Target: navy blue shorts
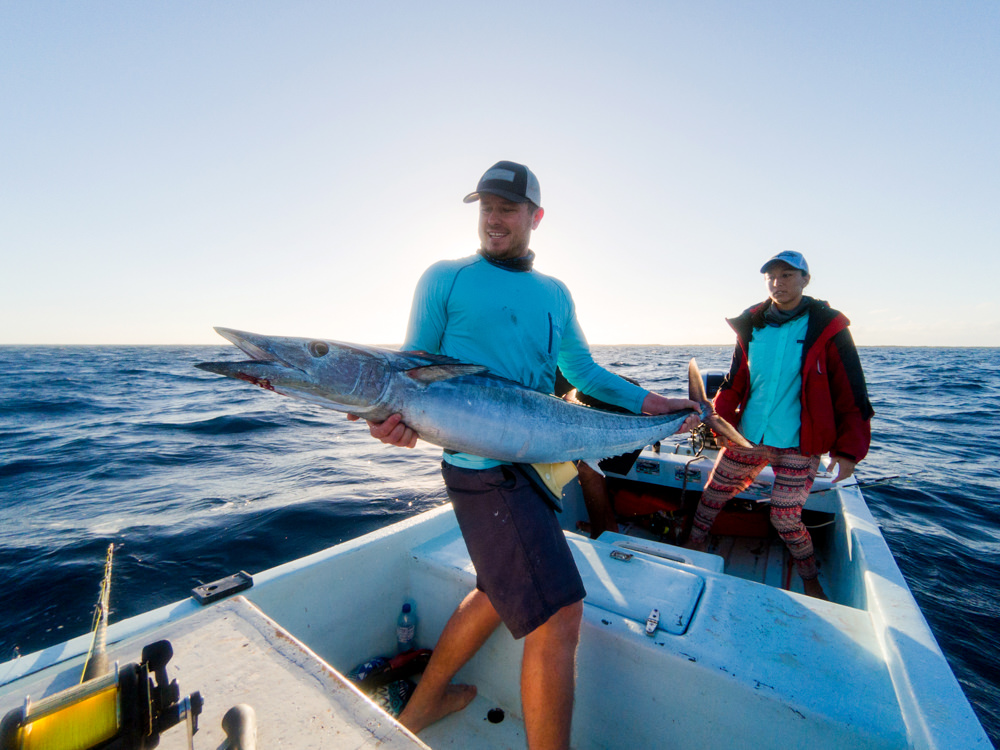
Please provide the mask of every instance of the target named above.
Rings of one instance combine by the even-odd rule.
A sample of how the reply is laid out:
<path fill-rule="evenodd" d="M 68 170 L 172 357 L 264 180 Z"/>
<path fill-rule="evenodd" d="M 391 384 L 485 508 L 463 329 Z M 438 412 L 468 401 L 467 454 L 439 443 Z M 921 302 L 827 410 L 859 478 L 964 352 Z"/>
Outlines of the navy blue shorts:
<path fill-rule="evenodd" d="M 442 473 L 456 516 L 477 575 L 477 588 L 485 593 L 515 639 L 522 638 L 544 623 L 559 610 L 584 599 L 586 592 L 564 534 L 552 509 L 527 478 L 514 466 L 506 465 L 484 470 L 465 469 L 442 462 Z"/>

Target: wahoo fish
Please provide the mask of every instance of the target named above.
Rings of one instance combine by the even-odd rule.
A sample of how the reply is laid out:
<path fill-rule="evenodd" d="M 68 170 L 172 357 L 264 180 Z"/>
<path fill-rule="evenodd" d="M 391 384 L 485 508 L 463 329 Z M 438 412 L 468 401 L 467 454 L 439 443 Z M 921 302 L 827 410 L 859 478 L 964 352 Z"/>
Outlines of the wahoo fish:
<path fill-rule="evenodd" d="M 617 414 L 570 403 L 490 373 L 486 367 L 441 356 L 396 351 L 329 340 L 270 336 L 216 327 L 217 332 L 250 356 L 253 360 L 199 363 L 197 368 L 254 384 L 268 390 L 379 423 L 396 412 L 424 440 L 449 450 L 515 463 L 556 463 L 579 459 L 601 459 L 639 449 L 677 432 L 692 410 L 657 416 Z M 745 442 L 736 430 L 715 415 L 704 394 L 704 387 L 693 359 L 688 367 L 692 399 L 703 405 L 698 418 L 735 440 Z"/>

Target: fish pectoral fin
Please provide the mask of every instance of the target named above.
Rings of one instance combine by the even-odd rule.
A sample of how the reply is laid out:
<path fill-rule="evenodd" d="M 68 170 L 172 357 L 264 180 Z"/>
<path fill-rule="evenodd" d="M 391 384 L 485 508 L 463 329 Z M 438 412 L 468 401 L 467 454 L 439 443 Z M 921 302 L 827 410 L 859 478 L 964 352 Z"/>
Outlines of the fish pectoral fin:
<path fill-rule="evenodd" d="M 412 368 L 405 371 L 405 375 L 421 384 L 428 384 L 468 375 L 475 375 L 488 372 L 487 368 L 481 365 L 454 363 L 447 364 L 434 364 Z"/>

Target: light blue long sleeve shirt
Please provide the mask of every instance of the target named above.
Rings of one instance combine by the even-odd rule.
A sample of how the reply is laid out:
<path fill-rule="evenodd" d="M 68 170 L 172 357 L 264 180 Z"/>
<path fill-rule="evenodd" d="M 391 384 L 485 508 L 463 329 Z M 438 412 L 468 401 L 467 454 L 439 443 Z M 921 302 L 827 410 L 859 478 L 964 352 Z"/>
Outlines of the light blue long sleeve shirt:
<path fill-rule="evenodd" d="M 753 443 L 779 448 L 799 447 L 801 420 L 801 373 L 803 345 L 809 318 L 807 313 L 776 327 L 770 325 L 754 330 L 748 353 L 748 361 L 750 376 L 750 393 L 740 424 L 743 435 Z"/>
<path fill-rule="evenodd" d="M 568 290 L 560 281 L 535 271 L 512 271 L 494 266 L 478 254 L 461 259 L 437 262 L 424 273 L 417 285 L 403 349 L 425 351 L 488 367 L 492 372 L 542 392 L 552 393 L 557 366 L 579 391 L 639 414 L 647 392 L 596 365 L 576 318 L 574 303 Z M 492 467 L 504 462 L 460 453 L 445 453 L 445 460 L 461 467 L 479 469 Z"/>

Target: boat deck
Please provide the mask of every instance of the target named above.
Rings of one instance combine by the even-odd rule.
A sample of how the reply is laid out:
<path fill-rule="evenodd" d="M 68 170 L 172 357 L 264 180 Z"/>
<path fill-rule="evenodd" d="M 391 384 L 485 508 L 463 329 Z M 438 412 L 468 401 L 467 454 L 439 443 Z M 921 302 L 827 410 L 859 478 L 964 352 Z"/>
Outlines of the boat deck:
<path fill-rule="evenodd" d="M 795 569 L 794 562 L 786 546 L 776 534 L 770 533 L 764 536 L 739 536 L 715 534 L 709 535 L 706 553 L 719 557 L 719 570 L 743 580 L 752 581 L 795 593 L 804 593 L 803 584 Z M 824 573 L 824 562 L 828 551 L 826 535 L 820 532 L 813 531 L 814 545 L 820 572 L 819 579 L 826 592 L 833 588 Z M 621 524 L 620 533 L 631 538 L 669 543 L 626 521 Z M 677 546 L 678 555 L 689 551 Z"/>
<path fill-rule="evenodd" d="M 686 442 L 659 449 L 647 448 L 627 475 L 609 474 L 607 480 L 618 520 L 620 533 L 626 536 L 674 546 L 682 555 L 688 552 L 677 544 L 686 534 L 715 457 L 714 452 L 695 454 Z M 720 558 L 718 571 L 746 580 L 797 593 L 805 593 L 787 548 L 769 522 L 769 499 L 773 473 L 767 467 L 748 490 L 735 498 L 719 516 L 708 539 L 707 552 Z M 824 572 L 827 561 L 836 555 L 829 527 L 835 523 L 835 508 L 822 497 L 831 486 L 831 475 L 821 472 L 816 481 L 815 492 L 803 513 L 803 520 L 812 533 L 819 571 L 819 581 L 828 595 L 838 587 Z M 564 501 L 567 511 L 562 520 L 565 530 L 588 529 L 586 508 L 578 487 L 572 487 Z M 637 505 L 648 509 L 658 506 L 664 510 L 644 516 L 634 511 L 636 493 L 642 493 Z M 841 603 L 852 604 L 845 598 Z"/>
<path fill-rule="evenodd" d="M 165 667 L 170 678 L 176 679 L 183 694 L 198 692 L 205 701 L 194 735 L 195 748 L 229 748 L 221 722 L 226 712 L 238 704 L 252 706 L 258 747 L 267 748 L 293 748 L 297 750 L 320 750 L 324 748 L 419 750 L 428 746 L 390 718 L 314 652 L 243 597 L 238 596 L 159 629 L 156 639 L 170 641 L 174 656 Z M 0 699 L 0 717 L 30 695 L 34 702 L 77 684 L 82 670 L 78 659 L 44 671 L 21 683 L 19 694 Z M 137 662 L 150 636 L 145 635 L 115 643 L 108 651 L 110 664 Z M 163 732 L 158 745 L 162 750 L 189 749 L 187 725 L 182 721 Z"/>
<path fill-rule="evenodd" d="M 615 747 L 619 721 L 628 723 L 632 745 L 733 748 L 733 736 L 747 739 L 741 746 L 766 746 L 778 726 L 790 746 L 907 748 L 905 727 L 900 717 L 872 711 L 871 706 L 893 706 L 896 696 L 870 619 L 865 612 L 763 586 L 720 573 L 718 556 L 698 554 L 649 541 L 638 544 L 623 535 L 604 535 L 598 540 L 567 534 L 588 592 L 578 660 L 578 708 L 574 720 L 574 747 L 582 748 Z M 523 747 L 518 688 L 521 643 L 499 630 L 456 678 L 477 685 L 480 693 L 473 707 L 426 730 L 420 737 L 432 747 L 457 747 L 454 737 L 464 737 L 464 747 Z M 413 597 L 447 614 L 474 582 L 474 575 L 457 528 L 414 548 Z M 755 707 L 731 717 L 731 726 L 703 725 L 704 707 L 698 704 L 709 696 L 712 702 Z M 661 626 L 652 638 L 645 634 L 645 620 L 654 605 L 661 610 Z M 670 714 L 669 731 L 661 724 L 641 728 L 642 716 L 659 716 Z M 491 725 L 486 712 L 501 707 L 506 720 Z M 632 582 L 652 580 L 654 585 L 638 592 Z M 682 554 L 693 558 L 682 563 L 675 558 Z M 630 559 L 613 553 L 632 552 Z M 444 623 L 428 623 L 436 631 Z M 797 715 L 809 721 L 789 721 Z M 743 606 L 752 596 L 753 608 Z"/>

